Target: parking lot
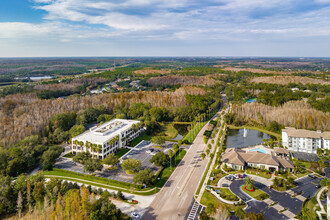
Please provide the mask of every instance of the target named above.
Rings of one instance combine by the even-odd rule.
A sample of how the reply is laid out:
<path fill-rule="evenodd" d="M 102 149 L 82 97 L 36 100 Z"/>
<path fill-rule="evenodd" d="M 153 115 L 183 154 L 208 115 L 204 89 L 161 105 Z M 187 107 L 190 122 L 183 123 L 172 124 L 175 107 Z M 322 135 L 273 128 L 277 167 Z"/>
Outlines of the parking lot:
<path fill-rule="evenodd" d="M 130 158 L 135 159 L 141 161 L 142 166 L 142 170 L 143 169 L 147 168 L 152 170 L 153 172 L 157 172 L 160 168 L 149 162 L 149 161 L 152 157 L 152 156 L 161 151 L 168 153 L 169 150 L 173 148 L 173 143 L 169 142 L 167 142 L 164 144 L 162 149 L 154 148 L 154 144 L 153 144 L 149 141 L 143 141 L 121 158 L 122 162 L 123 161 Z"/>
<path fill-rule="evenodd" d="M 306 198 L 312 197 L 315 196 L 315 195 L 318 190 L 319 189 L 315 187 L 318 185 L 322 179 L 315 176 L 315 178 L 312 178 L 308 176 L 305 177 L 300 179 L 295 182 L 299 185 L 291 190 L 295 192 L 295 193 L 300 194 Z"/>
<path fill-rule="evenodd" d="M 122 161 L 129 158 L 140 160 L 142 165 L 142 169 L 148 168 L 152 170 L 153 172 L 157 172 L 160 168 L 149 162 L 153 155 L 154 155 L 158 152 L 163 151 L 166 153 L 173 147 L 173 142 L 167 142 L 164 144 L 162 149 L 154 148 L 153 149 L 154 145 L 148 141 L 143 141 L 121 158 L 121 162 Z M 95 176 L 103 177 L 108 179 L 112 179 L 129 183 L 133 183 L 133 175 L 129 175 L 122 169 L 120 164 L 117 169 L 113 170 L 109 170 L 105 165 L 101 171 L 96 171 Z M 83 165 L 75 162 L 71 158 L 61 157 L 58 158 L 54 167 L 60 169 L 71 171 L 76 173 L 80 173 L 89 174 L 83 170 Z"/>

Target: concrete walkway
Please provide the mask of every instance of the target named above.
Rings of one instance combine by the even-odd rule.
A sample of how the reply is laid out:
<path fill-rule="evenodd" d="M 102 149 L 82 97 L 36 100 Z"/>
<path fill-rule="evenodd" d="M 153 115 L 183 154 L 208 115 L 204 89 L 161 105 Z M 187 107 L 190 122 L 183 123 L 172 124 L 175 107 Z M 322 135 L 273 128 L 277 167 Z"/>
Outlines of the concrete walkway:
<path fill-rule="evenodd" d="M 320 197 L 324 191 L 328 189 L 327 187 L 324 187 L 318 192 L 317 197 L 317 201 L 321 209 L 321 211 L 316 211 L 317 215 L 318 215 L 319 219 L 322 219 L 322 214 L 327 214 L 324 209 L 324 207 L 321 202 L 320 199 Z"/>
<path fill-rule="evenodd" d="M 224 126 L 222 130 L 219 130 L 219 131 L 216 135 L 214 139 L 214 144 L 210 144 L 214 146 L 212 146 L 212 151 L 215 147 L 216 149 L 216 150 L 213 157 L 212 162 L 210 166 L 203 184 L 199 193 L 197 196 L 196 200 L 199 204 L 200 203 L 202 196 L 206 188 L 207 182 L 209 179 L 216 161 L 217 154 L 220 148 L 221 147 L 217 147 L 217 140 L 221 131 L 224 132 L 224 131 L 226 127 Z M 224 122 L 223 120 L 223 116 L 220 114 L 219 115 L 221 121 L 220 126 L 220 127 L 222 126 Z M 224 139 L 224 135 L 222 135 L 220 141 L 220 143 L 222 143 Z"/>

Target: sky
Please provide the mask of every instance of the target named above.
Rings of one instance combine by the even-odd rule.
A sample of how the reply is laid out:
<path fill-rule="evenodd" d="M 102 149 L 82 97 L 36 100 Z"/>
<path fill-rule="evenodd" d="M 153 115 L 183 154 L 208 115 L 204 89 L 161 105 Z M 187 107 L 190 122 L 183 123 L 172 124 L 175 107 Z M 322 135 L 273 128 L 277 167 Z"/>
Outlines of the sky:
<path fill-rule="evenodd" d="M 330 57 L 330 0 L 0 0 L 0 57 L 42 57 L 89 56 L 257 56 L 276 57 L 280 56 L 291 57 Z"/>

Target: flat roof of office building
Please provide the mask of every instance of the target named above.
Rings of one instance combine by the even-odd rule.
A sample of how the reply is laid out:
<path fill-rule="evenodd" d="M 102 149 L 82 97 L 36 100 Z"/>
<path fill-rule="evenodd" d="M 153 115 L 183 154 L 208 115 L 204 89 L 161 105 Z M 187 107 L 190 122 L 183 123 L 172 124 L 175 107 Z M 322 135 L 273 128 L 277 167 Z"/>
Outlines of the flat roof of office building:
<path fill-rule="evenodd" d="M 129 128 L 134 124 L 140 123 L 140 121 L 132 120 L 118 119 L 114 119 L 110 121 L 98 126 L 91 128 L 83 133 L 73 138 L 72 140 L 87 141 L 91 142 L 92 143 L 102 144 L 117 136 L 118 135 Z"/>

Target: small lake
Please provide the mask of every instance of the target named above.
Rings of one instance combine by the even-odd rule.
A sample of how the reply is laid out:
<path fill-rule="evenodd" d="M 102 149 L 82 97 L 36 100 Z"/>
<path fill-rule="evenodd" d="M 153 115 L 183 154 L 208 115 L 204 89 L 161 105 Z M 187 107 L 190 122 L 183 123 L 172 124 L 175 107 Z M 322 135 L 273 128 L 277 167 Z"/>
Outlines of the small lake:
<path fill-rule="evenodd" d="M 15 77 L 15 79 L 27 79 L 29 78 L 33 81 L 37 81 L 47 79 L 51 79 L 54 77 L 49 75 L 47 76 L 38 76 L 24 77 Z"/>
<path fill-rule="evenodd" d="M 230 148 L 241 148 L 255 145 L 262 144 L 263 143 L 263 139 L 275 139 L 277 138 L 273 136 L 259 131 L 248 129 L 246 129 L 246 137 L 244 137 L 244 129 L 228 129 L 227 142 L 227 147 Z"/>
<path fill-rule="evenodd" d="M 174 140 L 182 140 L 184 137 L 188 132 L 188 126 L 190 126 L 190 124 L 173 124 L 174 128 L 178 131 L 178 134 Z"/>

